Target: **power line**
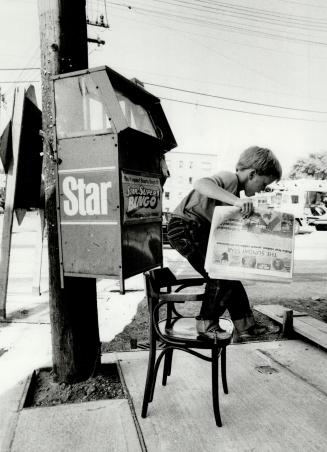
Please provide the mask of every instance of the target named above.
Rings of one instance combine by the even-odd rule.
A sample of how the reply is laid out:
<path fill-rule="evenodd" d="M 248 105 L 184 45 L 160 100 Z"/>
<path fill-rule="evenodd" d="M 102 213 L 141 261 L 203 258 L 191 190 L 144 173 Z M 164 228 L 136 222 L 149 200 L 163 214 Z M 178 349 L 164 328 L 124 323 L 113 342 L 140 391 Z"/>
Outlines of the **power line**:
<path fill-rule="evenodd" d="M 296 25 L 309 27 L 323 27 L 327 25 L 327 21 L 323 19 L 296 15 L 282 14 L 274 11 L 248 7 L 232 4 L 228 4 L 221 2 L 211 2 L 207 0 L 188 1 L 182 0 L 151 0 L 162 4 L 169 5 L 177 10 L 180 9 L 195 10 L 203 13 L 207 13 L 211 16 L 216 13 L 227 15 L 231 17 L 235 17 L 244 20 L 254 20 L 254 19 L 280 25 Z M 139 6 L 136 4 L 132 5 L 124 3 L 112 2 L 110 4 L 124 6 L 132 10 L 138 7 L 143 7 L 142 2 Z"/>
<path fill-rule="evenodd" d="M 210 20 L 206 20 L 200 16 L 187 16 L 162 10 L 156 10 L 138 6 L 132 7 L 127 4 L 117 3 L 113 2 L 111 5 L 120 7 L 127 8 L 133 12 L 140 14 L 145 14 L 161 18 L 164 17 L 177 21 L 188 24 L 192 23 L 198 26 L 211 26 L 218 27 L 229 30 L 233 32 L 249 35 L 257 35 L 265 37 L 269 39 L 275 39 L 298 43 L 302 43 L 320 46 L 327 46 L 327 42 L 316 40 L 307 39 L 299 37 L 276 33 L 275 30 L 259 29 L 257 26 L 253 29 L 244 26 L 244 23 L 230 22 L 225 22 Z"/>
<path fill-rule="evenodd" d="M 176 88 L 170 86 L 157 84 L 149 83 L 145 81 L 144 83 L 148 85 L 159 87 L 182 92 L 204 96 L 214 98 L 236 102 L 266 107 L 282 109 L 294 111 L 307 112 L 312 113 L 327 114 L 327 111 L 323 111 L 306 109 L 301 109 L 292 107 L 288 107 L 276 105 L 262 103 L 251 101 L 220 96 L 207 93 L 198 92 L 184 89 Z"/>
<path fill-rule="evenodd" d="M 308 8 L 309 8 L 313 7 L 311 8 L 327 9 L 327 6 L 319 5 L 310 4 L 306 3 L 299 2 L 292 0 L 279 0 L 283 3 L 295 4 L 297 5 L 304 6 Z"/>
<path fill-rule="evenodd" d="M 189 90 L 174 87 L 166 85 L 157 84 L 144 81 L 144 83 L 148 85 L 172 90 L 182 92 L 214 98 L 247 104 L 267 107 L 274 108 L 303 112 L 323 114 L 327 114 L 327 111 L 305 109 L 269 104 L 246 100 L 215 95 L 207 93 Z M 8 81 L 0 82 L 0 84 L 5 83 L 40 83 L 40 80 L 18 80 L 16 81 Z"/>
<path fill-rule="evenodd" d="M 252 112 L 240 110 L 214 106 L 198 103 L 168 98 L 162 97 L 159 98 L 162 100 L 170 101 L 174 102 L 197 106 L 202 107 L 214 109 L 234 112 L 251 115 L 269 117 L 273 118 L 286 119 L 300 121 L 304 121 L 322 123 L 326 123 L 327 121 L 303 118 L 299 118 L 284 116 L 261 113 Z"/>
<path fill-rule="evenodd" d="M 40 80 L 17 80 L 13 81 L 0 81 L 0 85 L 2 84 L 6 84 L 23 83 L 40 83 Z"/>
<path fill-rule="evenodd" d="M 290 20 L 306 22 L 310 22 L 318 24 L 324 24 L 326 23 L 324 19 L 316 18 L 318 17 L 313 18 L 301 15 L 295 14 L 290 14 L 278 11 L 278 12 L 271 10 L 246 6 L 241 5 L 233 3 L 229 3 L 213 0 L 215 1 L 207 0 L 197 0 L 196 3 L 207 4 L 219 5 L 219 7 L 236 11 L 250 13 L 257 15 L 261 15 L 271 17 L 273 16 L 282 20 Z M 174 0 L 181 3 L 190 3 L 184 0 Z"/>
<path fill-rule="evenodd" d="M 161 23 L 157 23 L 156 26 L 187 35 L 196 36 L 203 38 L 208 38 L 219 42 L 223 41 L 239 46 L 243 46 L 254 49 L 259 49 L 265 51 L 279 53 L 279 54 L 283 53 L 302 58 L 308 58 L 308 55 L 302 53 L 300 54 L 290 50 L 278 48 L 266 47 L 252 44 L 243 40 L 242 42 L 230 40 L 232 39 L 222 38 L 221 35 L 215 36 L 211 34 L 197 33 L 193 31 L 182 30 L 178 27 L 170 26 L 165 25 Z M 147 22 L 143 20 L 139 20 L 134 17 L 132 18 L 124 16 L 124 20 L 130 20 L 134 23 L 136 22 L 153 27 L 153 22 Z M 315 55 L 310 55 L 310 59 L 321 60 L 326 61 L 327 59 L 326 57 Z M 114 13 L 115 17 L 123 17 L 118 14 Z"/>
<path fill-rule="evenodd" d="M 327 31 L 326 28 L 327 22 L 320 19 L 313 19 L 302 16 L 279 14 L 272 11 L 262 10 L 246 7 L 233 6 L 218 2 L 212 4 L 216 6 L 209 6 L 202 3 L 208 4 L 208 1 L 195 2 L 182 0 L 169 1 L 165 0 L 151 0 L 158 2 L 173 6 L 177 8 L 183 8 L 189 10 L 193 10 L 205 13 L 209 13 L 211 16 L 218 13 L 227 16 L 244 20 L 260 22 L 260 23 L 265 22 L 274 25 L 292 26 L 296 28 L 308 30 L 313 27 L 316 31 L 320 26 L 320 31 Z"/>
<path fill-rule="evenodd" d="M 275 108 L 293 111 L 322 114 L 327 114 L 327 111 L 316 110 L 296 108 L 270 104 L 263 103 L 241 99 L 233 98 L 222 96 L 201 92 L 184 89 L 174 87 L 166 85 L 157 84 L 144 81 L 146 85 L 158 87 L 191 94 L 200 95 L 206 97 L 215 98 L 219 99 L 247 104 L 252 105 L 262 106 L 271 108 Z M 14 81 L 0 81 L 0 84 L 27 83 L 40 83 L 40 80 L 18 80 Z M 197 102 L 193 104 L 198 105 Z"/>
<path fill-rule="evenodd" d="M 13 68 L 0 68 L 0 71 L 20 71 L 35 70 L 39 70 L 42 68 L 38 67 L 17 67 Z"/>

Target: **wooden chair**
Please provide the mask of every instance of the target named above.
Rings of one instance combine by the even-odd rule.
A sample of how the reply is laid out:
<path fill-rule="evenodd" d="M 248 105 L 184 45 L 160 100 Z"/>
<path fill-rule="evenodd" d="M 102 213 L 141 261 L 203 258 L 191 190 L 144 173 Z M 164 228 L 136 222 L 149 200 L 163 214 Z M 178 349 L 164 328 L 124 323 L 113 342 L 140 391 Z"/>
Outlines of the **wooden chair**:
<path fill-rule="evenodd" d="M 205 282 L 203 278 L 197 278 L 177 279 L 168 267 L 150 271 L 144 274 L 146 291 L 150 318 L 150 347 L 147 373 L 143 403 L 141 415 L 144 419 L 147 415 L 148 405 L 153 399 L 158 370 L 163 357 L 164 363 L 162 384 L 165 386 L 167 382 L 167 377 L 171 374 L 173 353 L 174 349 L 181 350 L 207 361 L 211 362 L 212 390 L 213 407 L 216 425 L 222 426 L 219 407 L 219 390 L 218 386 L 219 376 L 219 360 L 221 356 L 221 370 L 223 390 L 227 395 L 228 391 L 226 372 L 226 347 L 231 341 L 233 333 L 233 324 L 230 319 L 221 318 L 219 324 L 227 333 L 227 338 L 221 339 L 217 333 L 213 339 L 199 336 L 196 330 L 195 316 L 182 315 L 175 305 L 187 303 L 189 301 L 201 301 L 204 293 L 180 293 L 184 289 L 194 286 L 202 286 Z M 157 358 L 156 345 L 158 340 L 163 347 Z M 210 357 L 196 350 L 211 350 Z M 174 293 L 171 291 L 175 287 Z"/>

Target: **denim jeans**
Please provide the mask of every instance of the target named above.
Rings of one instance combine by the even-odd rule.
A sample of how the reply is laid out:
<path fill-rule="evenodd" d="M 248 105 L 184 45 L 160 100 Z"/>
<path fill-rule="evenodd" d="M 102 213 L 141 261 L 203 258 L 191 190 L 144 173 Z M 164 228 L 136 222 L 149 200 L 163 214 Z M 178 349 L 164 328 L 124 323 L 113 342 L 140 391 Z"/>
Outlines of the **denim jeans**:
<path fill-rule="evenodd" d="M 199 317 L 203 319 L 217 320 L 224 313 L 227 308 L 238 332 L 244 331 L 255 324 L 253 315 L 245 289 L 240 281 L 217 279 L 211 279 L 206 271 L 204 267 L 206 252 L 210 229 L 210 224 L 189 220 L 185 220 L 181 218 L 173 216 L 168 224 L 168 239 L 172 247 L 176 249 L 179 253 L 187 259 L 194 269 L 204 277 L 206 281 L 204 299 L 200 310 Z"/>

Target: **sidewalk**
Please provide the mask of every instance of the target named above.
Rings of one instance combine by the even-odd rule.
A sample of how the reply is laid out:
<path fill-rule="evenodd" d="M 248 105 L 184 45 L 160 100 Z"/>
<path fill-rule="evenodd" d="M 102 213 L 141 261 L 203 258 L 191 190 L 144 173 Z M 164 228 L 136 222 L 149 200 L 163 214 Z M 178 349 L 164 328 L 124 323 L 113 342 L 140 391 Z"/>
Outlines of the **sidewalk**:
<path fill-rule="evenodd" d="M 19 398 L 22 393 L 22 386 L 16 385 L 12 392 L 11 405 L 7 412 L 11 418 L 0 450 L 16 452 L 112 451 L 187 452 L 213 452 L 218 450 L 223 452 L 264 451 L 325 451 L 327 440 L 327 354 L 312 346 L 295 340 L 231 345 L 228 350 L 228 373 L 229 395 L 220 394 L 220 403 L 223 427 L 216 427 L 212 410 L 210 372 L 209 364 L 178 351 L 174 357 L 173 371 L 166 387 L 161 387 L 159 374 L 154 399 L 150 405 L 146 420 L 140 417 L 147 363 L 147 352 L 140 351 L 103 355 L 102 362 L 119 362 L 130 396 L 130 400 L 108 400 L 50 407 L 20 409 Z"/>
<path fill-rule="evenodd" d="M 147 352 L 140 351 L 103 354 L 102 362 L 118 362 L 131 398 L 36 408 L 23 408 L 29 376 L 34 369 L 51 366 L 51 339 L 48 308 L 47 269 L 44 264 L 41 297 L 31 294 L 31 268 L 25 263 L 30 261 L 32 249 L 24 244 L 32 242 L 32 238 L 23 241 L 16 235 L 16 249 L 12 263 L 15 269 L 11 274 L 8 298 L 8 322 L 0 324 L 0 452 L 120 451 L 178 452 L 251 451 L 325 451 L 327 442 L 327 353 L 299 340 L 236 344 L 228 347 L 227 357 L 228 395 L 220 394 L 220 403 L 223 428 L 217 428 L 214 421 L 211 399 L 210 365 L 196 358 L 177 351 L 174 356 L 172 373 L 166 387 L 162 387 L 159 374 L 153 402 L 149 406 L 147 419 L 142 419 L 140 415 L 147 367 Z M 102 280 L 98 282 L 98 301 L 100 340 L 107 343 L 130 322 L 144 296 L 142 274 L 126 281 L 127 294 L 120 296 L 118 281 Z"/>
<path fill-rule="evenodd" d="M 48 440 L 44 446 L 34 444 L 28 447 L 24 440 L 22 445 L 12 446 L 12 441 L 17 432 L 25 431 L 29 438 L 33 438 L 33 432 L 39 432 L 44 439 L 50 436 L 56 431 L 55 424 L 51 420 L 50 431 L 43 431 L 39 423 L 43 418 L 48 409 L 41 409 L 39 420 L 37 414 L 38 409 L 28 411 L 37 415 L 34 423 L 32 414 L 26 417 L 26 409 L 22 410 L 27 388 L 27 379 L 35 369 L 51 366 L 51 337 L 49 317 L 48 292 L 43 293 L 40 297 L 31 294 L 31 279 L 18 277 L 10 280 L 8 299 L 8 314 L 5 322 L 0 323 L 0 451 L 19 450 L 23 452 L 27 451 L 50 450 Z M 137 276 L 129 280 L 126 285 L 126 295 L 120 295 L 118 281 L 102 280 L 97 283 L 98 296 L 99 330 L 101 342 L 109 342 L 133 319 L 139 303 L 144 297 L 143 284 L 143 276 Z M 121 428 L 129 425 L 125 418 L 130 418 L 134 434 L 134 428 L 127 400 L 112 400 L 114 401 L 93 402 L 93 406 L 85 403 L 80 410 L 76 405 L 68 406 L 60 406 L 50 411 L 49 418 L 58 410 L 66 421 L 66 427 L 77 409 L 78 414 L 78 429 L 86 433 L 89 422 L 92 430 L 92 416 L 87 415 L 94 409 L 98 413 L 99 406 L 105 406 L 103 415 L 106 420 L 106 428 L 111 425 L 111 431 L 115 431 L 118 443 L 123 432 Z M 27 419 L 28 425 L 26 430 L 16 429 L 16 423 L 22 419 Z M 77 426 L 72 426 L 67 432 L 68 436 L 65 440 L 75 441 L 71 433 Z M 73 450 L 70 443 L 66 443 L 62 450 Z M 117 412 L 121 417 L 121 426 L 119 430 Z M 100 436 L 95 435 L 101 444 L 106 444 Z M 128 449 L 121 448 L 116 450 L 138 450 L 134 448 Z M 93 447 L 85 450 L 102 450 Z M 128 444 L 131 433 L 127 433 Z M 109 419 L 116 421 L 111 424 Z M 128 292 L 131 287 L 133 291 Z M 83 423 L 83 412 L 85 418 Z M 52 450 L 61 450 L 57 448 Z"/>
<path fill-rule="evenodd" d="M 35 219 L 30 214 L 24 221 L 20 228 L 15 221 L 12 242 L 12 252 L 10 264 L 7 303 L 7 316 L 6 321 L 0 323 L 0 451 L 10 450 L 12 435 L 15 430 L 16 423 L 20 417 L 21 404 L 24 398 L 25 384 L 28 377 L 35 369 L 51 366 L 51 336 L 49 314 L 48 274 L 48 265 L 45 252 L 42 269 L 41 288 L 41 296 L 33 295 L 32 288 L 35 253 L 34 245 L 36 240 L 35 225 Z M 132 319 L 136 312 L 139 302 L 144 298 L 143 283 L 143 276 L 139 275 L 126 281 L 126 295 L 120 295 L 118 280 L 99 280 L 97 284 L 99 327 L 100 338 L 102 342 L 110 342 Z"/>
<path fill-rule="evenodd" d="M 227 360 L 229 395 L 224 395 L 221 390 L 220 401 L 223 428 L 216 428 L 212 411 L 210 369 L 209 364 L 178 351 L 174 354 L 172 374 L 166 387 L 161 387 L 159 374 L 154 399 L 150 405 L 146 420 L 140 416 L 147 365 L 148 353 L 143 351 L 112 353 L 102 355 L 102 362 L 118 362 L 131 399 L 110 400 L 37 408 L 23 408 L 28 382 L 27 378 L 34 369 L 51 366 L 51 343 L 48 316 L 47 292 L 40 297 L 29 295 L 28 280 L 20 281 L 18 277 L 10 292 L 8 310 L 11 323 L 1 324 L 0 339 L 2 354 L 0 360 L 0 452 L 92 452 L 129 452 L 146 451 L 150 452 L 235 451 L 273 451 L 325 451 L 327 442 L 327 353 L 301 341 L 258 342 L 247 344 L 236 344 L 228 347 Z M 99 324 L 101 341 L 108 341 L 128 323 L 144 295 L 141 276 L 128 281 L 127 289 L 134 289 L 120 296 L 117 281 L 99 281 Z"/>

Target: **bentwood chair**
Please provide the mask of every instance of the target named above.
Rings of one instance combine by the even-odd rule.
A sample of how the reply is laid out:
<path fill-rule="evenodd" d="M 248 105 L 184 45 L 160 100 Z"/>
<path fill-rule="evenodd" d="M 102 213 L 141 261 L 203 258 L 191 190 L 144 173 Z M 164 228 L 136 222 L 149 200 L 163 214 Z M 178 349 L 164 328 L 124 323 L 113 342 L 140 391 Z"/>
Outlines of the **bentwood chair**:
<path fill-rule="evenodd" d="M 230 319 L 221 318 L 218 324 L 229 334 L 224 334 L 224 339 L 219 338 L 219 333 L 213 339 L 197 335 L 195 316 L 181 315 L 181 306 L 177 306 L 188 302 L 201 301 L 204 293 L 189 293 L 190 289 L 182 293 L 183 290 L 194 286 L 202 286 L 205 282 L 203 278 L 195 278 L 177 279 L 168 267 L 149 271 L 144 274 L 150 321 L 150 345 L 148 367 L 141 415 L 144 419 L 147 415 L 148 405 L 153 399 L 158 370 L 161 362 L 164 357 L 162 385 L 166 385 L 167 377 L 171 375 L 173 353 L 174 349 L 184 351 L 204 360 L 211 362 L 212 393 L 213 409 L 217 427 L 222 425 L 219 407 L 219 361 L 221 357 L 221 372 L 223 391 L 228 394 L 226 370 L 226 347 L 230 344 L 233 333 L 233 324 Z M 160 340 L 162 349 L 157 358 L 157 344 Z M 203 353 L 202 350 L 211 350 L 210 356 Z"/>

